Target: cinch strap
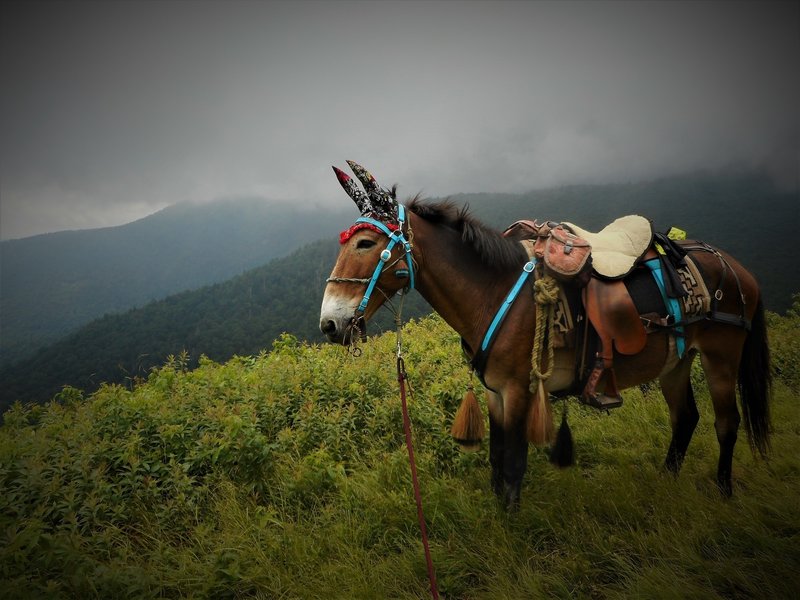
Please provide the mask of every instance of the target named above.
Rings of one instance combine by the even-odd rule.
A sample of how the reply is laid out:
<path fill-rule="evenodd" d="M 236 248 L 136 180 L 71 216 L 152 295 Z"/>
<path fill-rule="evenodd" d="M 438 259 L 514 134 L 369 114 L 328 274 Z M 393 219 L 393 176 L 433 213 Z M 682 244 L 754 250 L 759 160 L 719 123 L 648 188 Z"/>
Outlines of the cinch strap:
<path fill-rule="evenodd" d="M 679 301 L 674 298 L 669 298 L 667 295 L 662 271 L 660 258 L 655 258 L 643 262 L 650 270 L 656 282 L 666 308 L 674 323 L 681 323 L 682 317 L 682 313 Z M 685 334 L 683 325 L 676 325 L 674 328 L 676 333 L 675 336 L 676 347 L 679 358 L 682 358 L 685 352 Z"/>

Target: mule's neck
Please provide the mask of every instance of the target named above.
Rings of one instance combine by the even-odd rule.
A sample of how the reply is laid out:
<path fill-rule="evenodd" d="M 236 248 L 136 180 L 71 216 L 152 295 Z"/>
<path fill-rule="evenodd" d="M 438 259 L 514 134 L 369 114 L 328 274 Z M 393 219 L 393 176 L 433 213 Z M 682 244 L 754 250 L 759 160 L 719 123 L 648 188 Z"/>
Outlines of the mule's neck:
<path fill-rule="evenodd" d="M 519 271 L 495 269 L 482 263 L 470 246 L 461 239 L 460 233 L 448 228 L 438 227 L 410 212 L 409 222 L 413 231 L 414 256 L 418 263 L 416 288 L 423 297 L 442 318 L 461 336 L 471 349 L 477 349 L 494 316 L 509 290 L 519 275 Z"/>

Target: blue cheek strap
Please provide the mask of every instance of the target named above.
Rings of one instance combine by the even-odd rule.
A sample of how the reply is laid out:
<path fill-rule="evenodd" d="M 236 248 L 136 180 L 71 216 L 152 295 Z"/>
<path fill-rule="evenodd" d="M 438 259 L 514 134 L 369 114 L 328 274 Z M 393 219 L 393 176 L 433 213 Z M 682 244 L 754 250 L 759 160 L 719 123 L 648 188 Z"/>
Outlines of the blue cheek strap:
<path fill-rule="evenodd" d="M 356 315 L 363 315 L 365 311 L 371 295 L 386 264 L 391 257 L 392 250 L 398 243 L 402 245 L 408 269 L 398 270 L 397 276 L 409 276 L 409 284 L 406 289 L 415 289 L 415 281 L 413 265 L 412 248 L 403 231 L 403 227 L 405 220 L 405 208 L 401 203 L 398 207 L 398 216 L 399 228 L 393 232 L 383 222 L 367 217 L 360 217 L 355 223 L 366 223 L 374 226 L 390 238 L 386 248 L 381 252 L 380 259 L 374 270 L 364 295 L 356 311 Z"/>

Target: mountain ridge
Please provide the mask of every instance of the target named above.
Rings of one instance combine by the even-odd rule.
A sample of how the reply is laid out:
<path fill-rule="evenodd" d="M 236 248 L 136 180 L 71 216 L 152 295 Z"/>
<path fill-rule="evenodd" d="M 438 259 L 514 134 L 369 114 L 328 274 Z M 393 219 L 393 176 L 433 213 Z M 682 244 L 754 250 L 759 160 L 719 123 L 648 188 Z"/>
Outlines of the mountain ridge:
<path fill-rule="evenodd" d="M 322 237 L 321 232 L 338 230 L 349 219 L 344 210 L 313 210 L 283 205 L 271 205 L 261 198 L 237 198 L 202 204 L 180 203 L 125 225 L 97 229 L 60 232 L 0 242 L 0 317 L 3 333 L 0 343 L 0 366 L 22 357 L 103 315 L 122 311 L 187 290 L 222 281 Z M 300 221 L 308 224 L 302 228 L 294 226 Z"/>

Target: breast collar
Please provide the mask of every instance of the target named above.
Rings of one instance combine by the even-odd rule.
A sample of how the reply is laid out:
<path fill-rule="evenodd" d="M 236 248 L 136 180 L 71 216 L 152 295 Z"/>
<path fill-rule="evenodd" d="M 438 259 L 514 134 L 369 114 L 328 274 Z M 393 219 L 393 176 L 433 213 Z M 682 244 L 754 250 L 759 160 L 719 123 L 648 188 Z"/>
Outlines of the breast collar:
<path fill-rule="evenodd" d="M 522 272 L 499 308 L 487 330 L 479 347 L 469 363 L 486 389 L 491 389 L 486 383 L 484 377 L 490 351 L 497 334 L 503 323 L 511 306 L 515 301 L 524 285 L 533 272 L 537 262 L 534 257 L 523 266 Z M 461 341 L 462 349 L 468 357 L 471 350 L 463 337 Z"/>

